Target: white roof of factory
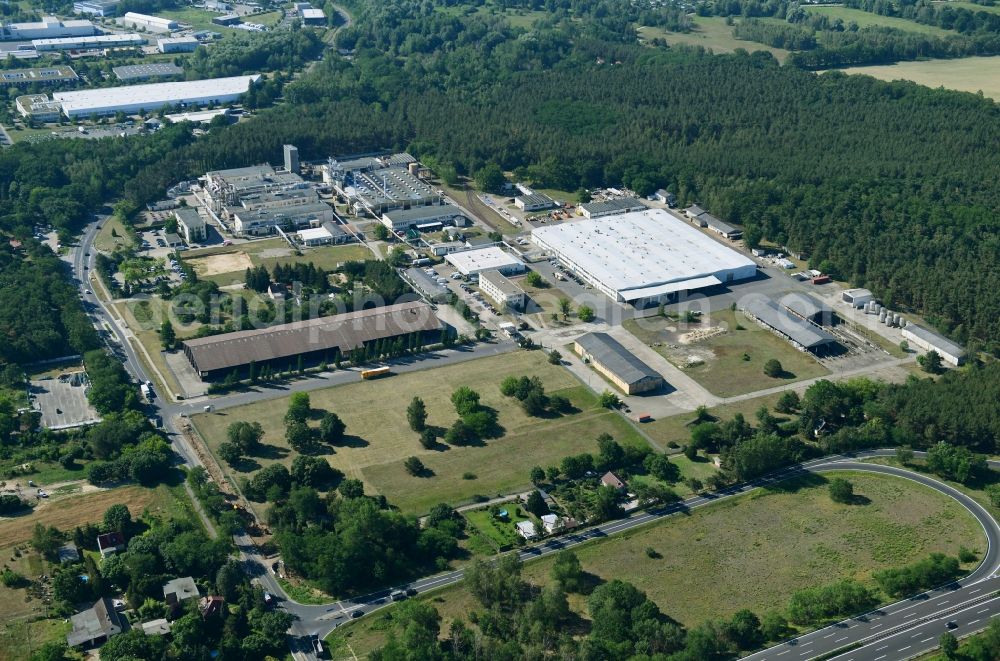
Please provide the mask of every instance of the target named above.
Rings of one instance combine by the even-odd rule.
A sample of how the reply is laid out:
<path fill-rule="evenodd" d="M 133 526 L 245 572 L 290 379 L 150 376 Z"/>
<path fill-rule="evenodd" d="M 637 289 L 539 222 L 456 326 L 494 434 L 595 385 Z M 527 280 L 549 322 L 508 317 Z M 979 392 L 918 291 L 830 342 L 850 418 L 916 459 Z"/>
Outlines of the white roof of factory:
<path fill-rule="evenodd" d="M 92 107 L 99 108 L 140 104 L 148 104 L 150 109 L 154 109 L 176 100 L 199 97 L 222 96 L 244 92 L 249 88 L 250 82 L 258 80 L 260 75 L 251 75 L 193 81 L 169 82 L 53 93 L 53 99 L 62 102 L 64 112 L 81 111 Z"/>
<path fill-rule="evenodd" d="M 569 222 L 533 230 L 533 237 L 599 279 L 605 286 L 620 293 L 628 300 L 672 291 L 668 284 L 685 282 L 683 289 L 695 289 L 719 283 L 715 275 L 723 271 L 755 267 L 753 261 L 739 253 L 717 242 L 697 229 L 659 208 L 594 219 Z M 631 296 L 626 290 L 635 290 L 636 296 Z"/>
<path fill-rule="evenodd" d="M 453 253 L 446 255 L 445 259 L 452 264 L 463 273 L 476 273 L 489 269 L 495 269 L 522 264 L 522 262 L 508 253 L 495 246 L 487 248 Z"/>
<path fill-rule="evenodd" d="M 322 9 L 314 8 L 307 8 L 300 11 L 302 18 L 307 19 L 316 19 L 325 18 L 325 15 Z"/>
<path fill-rule="evenodd" d="M 305 241 L 309 240 L 330 238 L 333 236 L 330 231 L 323 227 L 318 227 L 316 228 L 310 228 L 301 230 L 297 232 L 300 240 Z"/>
<path fill-rule="evenodd" d="M 31 42 L 34 47 L 54 45 L 74 44 L 78 43 L 86 45 L 116 44 L 124 41 L 139 42 L 145 42 L 145 36 L 135 33 L 112 33 L 99 35 L 62 37 L 55 38 L 33 39 Z"/>

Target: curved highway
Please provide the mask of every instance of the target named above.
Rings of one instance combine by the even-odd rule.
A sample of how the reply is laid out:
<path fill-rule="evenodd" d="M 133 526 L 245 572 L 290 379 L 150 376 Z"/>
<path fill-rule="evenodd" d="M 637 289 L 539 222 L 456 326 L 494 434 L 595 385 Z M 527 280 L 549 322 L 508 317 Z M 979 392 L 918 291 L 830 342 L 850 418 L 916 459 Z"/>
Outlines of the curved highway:
<path fill-rule="evenodd" d="M 739 495 L 804 474 L 843 470 L 867 471 L 909 479 L 952 497 L 966 508 L 982 525 L 988 542 L 987 551 L 979 567 L 963 579 L 818 630 L 745 657 L 749 661 L 799 661 L 821 657 L 849 661 L 893 661 L 913 657 L 937 647 L 937 638 L 947 629 L 960 636 L 985 629 L 993 615 L 1000 614 L 1000 597 L 993 596 L 1000 588 L 1000 525 L 984 507 L 958 490 L 928 476 L 895 467 L 857 462 L 859 458 L 894 455 L 894 450 L 875 450 L 814 460 L 780 470 L 759 479 L 623 518 L 543 541 L 517 551 L 523 561 L 535 559 Z M 460 570 L 442 573 L 360 597 L 319 605 L 306 605 L 289 600 L 249 538 L 239 533 L 234 538 L 246 567 L 266 589 L 279 598 L 280 606 L 297 618 L 289 632 L 294 656 L 298 659 L 312 658 L 311 635 L 325 636 L 339 625 L 388 605 L 391 590 L 400 589 L 421 593 L 461 582 L 464 573 Z M 129 373 L 140 383 L 148 380 L 144 367 L 136 355 L 126 335 L 102 301 L 90 291 L 89 272 L 93 269 L 95 258 L 91 251 L 102 217 L 83 230 L 78 247 L 72 251 L 72 271 L 79 282 L 84 306 L 97 328 L 114 334 L 115 343 L 111 345 Z M 159 397 L 152 404 L 160 414 L 177 452 L 188 466 L 200 465 L 200 459 L 174 425 L 176 416 L 197 411 L 200 405 L 193 402 L 173 404 Z M 272 393 L 244 394 L 212 401 L 220 408 L 241 403 L 245 400 L 286 395 L 286 391 Z M 333 385 L 326 379 L 304 385 L 303 389 Z M 498 346 L 487 352 L 496 353 L 507 349 Z"/>

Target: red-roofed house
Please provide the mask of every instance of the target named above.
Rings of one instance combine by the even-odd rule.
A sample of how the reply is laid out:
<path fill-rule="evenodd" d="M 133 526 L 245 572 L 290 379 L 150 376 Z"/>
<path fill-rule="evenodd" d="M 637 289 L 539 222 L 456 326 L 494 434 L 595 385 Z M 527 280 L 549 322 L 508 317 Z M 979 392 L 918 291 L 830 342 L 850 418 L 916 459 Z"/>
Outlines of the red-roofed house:
<path fill-rule="evenodd" d="M 97 536 L 97 543 L 99 551 L 102 557 L 107 557 L 125 549 L 125 538 L 120 532 L 111 532 Z"/>
<path fill-rule="evenodd" d="M 617 490 L 623 490 L 627 485 L 616 475 L 613 472 L 609 471 L 601 479 L 601 483 L 606 486 L 609 486 Z"/>

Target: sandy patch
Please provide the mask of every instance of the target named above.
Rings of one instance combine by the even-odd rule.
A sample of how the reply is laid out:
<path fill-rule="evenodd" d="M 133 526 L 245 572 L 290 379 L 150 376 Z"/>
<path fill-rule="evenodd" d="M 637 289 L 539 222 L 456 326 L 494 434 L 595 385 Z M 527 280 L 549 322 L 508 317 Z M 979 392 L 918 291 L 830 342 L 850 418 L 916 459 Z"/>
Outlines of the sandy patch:
<path fill-rule="evenodd" d="M 702 341 L 721 334 L 725 333 L 727 329 L 720 327 L 710 327 L 708 328 L 700 328 L 680 335 L 678 339 L 679 343 L 685 345 Z"/>
<path fill-rule="evenodd" d="M 209 276 L 242 271 L 253 267 L 253 263 L 245 252 L 234 252 L 186 259 L 198 275 Z"/>
<path fill-rule="evenodd" d="M 256 254 L 260 259 L 286 257 L 291 256 L 294 252 L 289 248 L 275 248 L 271 249 L 265 249 Z"/>

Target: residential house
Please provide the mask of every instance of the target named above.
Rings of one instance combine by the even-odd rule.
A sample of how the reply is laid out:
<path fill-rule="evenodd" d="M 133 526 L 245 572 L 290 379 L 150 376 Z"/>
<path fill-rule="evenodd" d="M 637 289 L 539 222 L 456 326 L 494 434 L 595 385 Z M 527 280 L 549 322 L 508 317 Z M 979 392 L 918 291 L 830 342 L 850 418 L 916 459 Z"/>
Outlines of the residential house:
<path fill-rule="evenodd" d="M 534 523 L 530 519 L 516 523 L 517 533 L 526 540 L 531 540 L 537 538 L 538 534 Z"/>
<path fill-rule="evenodd" d="M 601 481 L 603 485 L 611 487 L 617 490 L 621 490 L 625 489 L 626 485 L 617 475 L 610 471 L 609 471 L 602 476 Z"/>
<path fill-rule="evenodd" d="M 70 647 L 89 647 L 102 644 L 114 636 L 122 632 L 125 626 L 120 616 L 115 610 L 109 598 L 105 597 L 96 602 L 91 608 L 71 616 L 72 630 L 66 637 L 67 643 Z"/>
<path fill-rule="evenodd" d="M 125 549 L 125 538 L 120 532 L 110 532 L 98 536 L 97 541 L 98 549 L 102 558 L 108 557 L 117 552 Z"/>
<path fill-rule="evenodd" d="M 198 589 L 192 577 L 180 577 L 167 582 L 163 587 L 164 599 L 167 605 L 173 607 L 188 599 L 196 598 L 200 595 Z"/>

